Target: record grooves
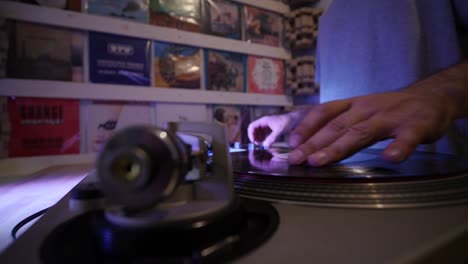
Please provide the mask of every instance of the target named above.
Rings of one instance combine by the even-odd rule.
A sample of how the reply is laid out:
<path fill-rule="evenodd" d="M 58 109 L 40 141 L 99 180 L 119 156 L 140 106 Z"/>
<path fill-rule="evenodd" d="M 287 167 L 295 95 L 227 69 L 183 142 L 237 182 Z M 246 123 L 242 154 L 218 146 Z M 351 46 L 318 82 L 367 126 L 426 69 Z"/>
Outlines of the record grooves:
<path fill-rule="evenodd" d="M 289 166 L 286 161 L 276 161 L 264 150 L 232 153 L 233 167 L 235 178 L 235 187 L 238 193 L 243 196 L 272 201 L 330 207 L 387 208 L 418 207 L 437 206 L 464 203 L 468 202 L 468 162 L 454 156 L 419 152 L 414 154 L 405 162 L 398 164 L 383 161 L 378 156 L 379 150 L 365 150 L 360 154 L 369 155 L 365 160 L 351 161 L 322 168 L 313 168 L 305 166 Z"/>

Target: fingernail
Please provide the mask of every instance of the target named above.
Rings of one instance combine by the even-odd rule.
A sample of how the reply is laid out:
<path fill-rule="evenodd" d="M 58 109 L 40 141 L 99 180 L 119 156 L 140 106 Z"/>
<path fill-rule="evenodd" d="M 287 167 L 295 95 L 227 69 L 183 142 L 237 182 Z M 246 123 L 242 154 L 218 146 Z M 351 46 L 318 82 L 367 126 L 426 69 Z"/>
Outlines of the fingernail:
<path fill-rule="evenodd" d="M 297 147 L 301 142 L 300 143 L 301 139 L 301 137 L 300 136 L 296 134 L 292 134 L 289 139 L 289 144 L 293 147 Z"/>
<path fill-rule="evenodd" d="M 319 151 L 309 156 L 308 161 L 308 162 L 310 165 L 319 166 L 325 165 L 328 161 L 328 157 L 327 153 L 323 151 Z"/>
<path fill-rule="evenodd" d="M 401 150 L 400 150 L 396 148 L 391 148 L 393 149 L 385 150 L 383 154 L 385 159 L 393 161 L 399 161 L 403 158 L 401 157 L 402 153 Z"/>
<path fill-rule="evenodd" d="M 302 151 L 298 150 L 294 150 L 289 153 L 288 158 L 290 162 L 296 164 L 300 163 L 304 161 L 304 155 Z"/>

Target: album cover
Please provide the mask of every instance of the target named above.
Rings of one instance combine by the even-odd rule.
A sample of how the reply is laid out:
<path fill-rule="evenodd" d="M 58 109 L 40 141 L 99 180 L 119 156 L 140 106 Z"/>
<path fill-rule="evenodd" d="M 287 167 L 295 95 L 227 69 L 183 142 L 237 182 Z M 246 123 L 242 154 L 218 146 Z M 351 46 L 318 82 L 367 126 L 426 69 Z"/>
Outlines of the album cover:
<path fill-rule="evenodd" d="M 107 140 L 117 131 L 123 128 L 134 125 L 154 125 L 154 108 L 153 104 L 147 103 L 120 102 L 114 101 L 93 101 L 89 102 L 83 103 L 83 117 L 82 122 L 85 127 L 86 141 L 86 152 L 90 153 L 99 152 Z"/>
<path fill-rule="evenodd" d="M 8 143 L 8 156 L 12 157 L 67 154 L 75 154 L 80 153 L 80 129 L 79 100 L 39 98 L 20 98 L 8 97 L 8 119 L 10 123 Z"/>
<path fill-rule="evenodd" d="M 80 12 L 82 9 L 82 4 L 81 0 L 17 0 L 15 1 L 20 2 L 37 5 L 54 8 L 64 9 L 69 10 L 76 11 Z"/>
<path fill-rule="evenodd" d="M 248 92 L 254 93 L 275 94 L 284 94 L 284 68 L 283 61 L 278 59 L 264 58 L 265 57 L 248 56 Z"/>
<path fill-rule="evenodd" d="M 245 14 L 246 36 L 246 41 L 256 43 L 269 45 L 274 46 L 280 46 L 281 18 L 278 14 L 272 12 L 257 8 L 249 6 L 244 6 Z"/>
<path fill-rule="evenodd" d="M 149 19 L 149 0 L 83 0 L 87 2 L 86 3 L 88 13 L 101 15 L 108 16 L 141 22 L 144 23 L 148 23 Z"/>
<path fill-rule="evenodd" d="M 207 16 L 204 21 L 205 27 L 205 32 L 210 34 L 236 39 L 241 39 L 241 13 L 239 5 L 229 1 L 223 0 L 205 0 L 205 7 Z"/>
<path fill-rule="evenodd" d="M 8 52 L 7 69 L 7 77 L 15 78 L 28 79 L 56 80 L 63 81 L 75 81 L 79 82 L 83 81 L 83 50 L 85 37 L 83 32 L 54 27 L 46 26 L 30 23 L 17 21 L 12 23 L 10 34 L 10 40 Z"/>
<path fill-rule="evenodd" d="M 242 54 L 210 50 L 206 50 L 206 62 L 205 64 L 207 68 L 206 75 L 206 84 L 207 90 L 239 92 L 245 92 L 245 64 L 246 56 Z"/>
<path fill-rule="evenodd" d="M 10 132 L 11 128 L 9 119 L 8 108 L 8 101 L 7 97 L 0 97 L 0 158 L 7 158 L 8 156 L 8 145 Z"/>
<path fill-rule="evenodd" d="M 193 122 L 211 122 L 212 120 L 209 115 L 208 109 L 206 105 L 202 104 L 169 103 L 156 103 L 156 125 L 161 128 L 166 129 L 168 122 L 184 122 L 188 121 Z"/>
<path fill-rule="evenodd" d="M 201 49 L 197 47 L 193 47 L 163 42 L 154 42 L 154 58 L 153 62 L 154 76 L 154 86 L 159 87 L 176 88 L 201 89 Z"/>
<path fill-rule="evenodd" d="M 248 106 L 226 105 L 212 105 L 212 115 L 213 117 L 212 121 L 221 123 L 225 125 L 229 144 L 234 145 L 232 144 L 238 143 L 245 144 L 250 143 L 247 134 L 247 127 L 251 120 L 250 115 L 250 110 Z"/>
<path fill-rule="evenodd" d="M 155 25 L 174 28 L 187 31 L 196 32 L 200 32 L 201 26 L 200 0 L 150 0 L 150 23 Z"/>
<path fill-rule="evenodd" d="M 120 84 L 150 86 L 150 50 L 151 40 L 93 32 L 89 32 L 89 72 L 90 81 L 94 83 L 101 83 Z"/>

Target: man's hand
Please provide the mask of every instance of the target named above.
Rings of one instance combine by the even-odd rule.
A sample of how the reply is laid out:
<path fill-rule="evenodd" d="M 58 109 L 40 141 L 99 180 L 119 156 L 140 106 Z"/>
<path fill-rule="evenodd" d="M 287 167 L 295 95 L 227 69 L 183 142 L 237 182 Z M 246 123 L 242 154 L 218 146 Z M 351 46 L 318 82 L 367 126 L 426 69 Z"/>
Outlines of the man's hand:
<path fill-rule="evenodd" d="M 382 155 L 384 159 L 398 162 L 404 160 L 414 151 L 418 144 L 429 143 L 436 140 L 446 132 L 449 126 L 455 119 L 468 116 L 468 60 L 448 68 L 413 84 L 400 91 L 370 95 L 335 101 L 313 107 L 305 116 L 302 121 L 291 134 L 289 143 L 296 149 L 289 154 L 289 162 L 295 164 L 301 163 L 305 161 L 312 166 L 321 166 L 341 160 L 368 146 L 381 140 L 393 138 L 392 142 L 386 147 Z"/>
<path fill-rule="evenodd" d="M 394 138 L 393 142 L 387 146 L 383 153 L 383 158 L 392 161 L 401 161 L 405 159 L 414 151 L 418 144 L 432 142 L 442 136 L 456 116 L 456 109 L 447 97 L 439 96 L 432 94 L 407 91 L 394 92 L 370 95 L 335 101 L 312 107 L 302 121 L 291 134 L 289 144 L 296 148 L 289 155 L 289 163 L 298 164 L 306 161 L 309 165 L 320 166 L 335 162 L 345 158 L 364 148 L 384 139 Z"/>
<path fill-rule="evenodd" d="M 293 121 L 293 117 L 289 114 L 284 114 L 280 115 L 275 115 L 265 116 L 258 119 L 249 124 L 248 129 L 248 136 L 251 142 L 268 147 L 275 142 L 278 137 L 282 134 L 290 131 Z"/>
<path fill-rule="evenodd" d="M 277 116 L 268 116 L 255 121 L 249 125 L 248 134 L 251 141 L 270 146 L 279 135 L 295 128 L 291 133 L 289 143 L 294 149 L 288 156 L 289 163 L 296 164 L 306 162 L 313 166 L 321 166 L 341 160 L 368 146 L 385 139 L 394 139 L 383 151 L 382 158 L 396 162 L 403 161 L 414 151 L 419 144 L 430 143 L 436 140 L 444 134 L 455 119 L 468 116 L 468 60 L 455 65 L 415 83 L 399 91 L 355 97 L 348 99 L 334 101 L 314 106 L 307 110 L 303 110 Z"/>

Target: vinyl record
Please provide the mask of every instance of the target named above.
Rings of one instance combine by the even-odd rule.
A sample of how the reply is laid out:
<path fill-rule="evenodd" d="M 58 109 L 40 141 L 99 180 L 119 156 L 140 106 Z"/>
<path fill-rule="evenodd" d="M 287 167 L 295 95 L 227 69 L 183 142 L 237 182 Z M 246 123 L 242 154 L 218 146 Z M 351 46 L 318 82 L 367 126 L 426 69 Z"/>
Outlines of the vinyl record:
<path fill-rule="evenodd" d="M 258 176 L 278 176 L 282 177 L 316 179 L 331 180 L 347 182 L 359 179 L 364 181 L 373 182 L 381 180 L 395 180 L 399 181 L 406 180 L 418 180 L 414 177 L 439 177 L 452 175 L 456 175 L 468 170 L 468 162 L 451 155 L 447 155 L 422 152 L 415 152 L 407 161 L 400 163 L 394 163 L 383 160 L 379 155 L 380 151 L 375 149 L 366 149 L 338 163 L 323 167 L 312 167 L 305 165 L 288 165 L 287 158 L 283 155 L 289 151 L 285 149 L 274 148 L 262 150 L 252 150 L 232 153 L 232 155 L 234 173 Z"/>
<path fill-rule="evenodd" d="M 235 152 L 231 153 L 236 190 L 243 196 L 272 201 L 313 205 L 339 207 L 388 208 L 434 206 L 468 202 L 468 162 L 455 156 L 423 152 L 416 152 L 405 161 L 401 163 L 393 163 L 382 160 L 379 156 L 380 150 L 366 149 L 339 163 L 323 167 L 312 167 L 304 165 L 289 165 L 284 155 L 284 150 L 271 149 L 267 150 L 254 150 Z"/>

